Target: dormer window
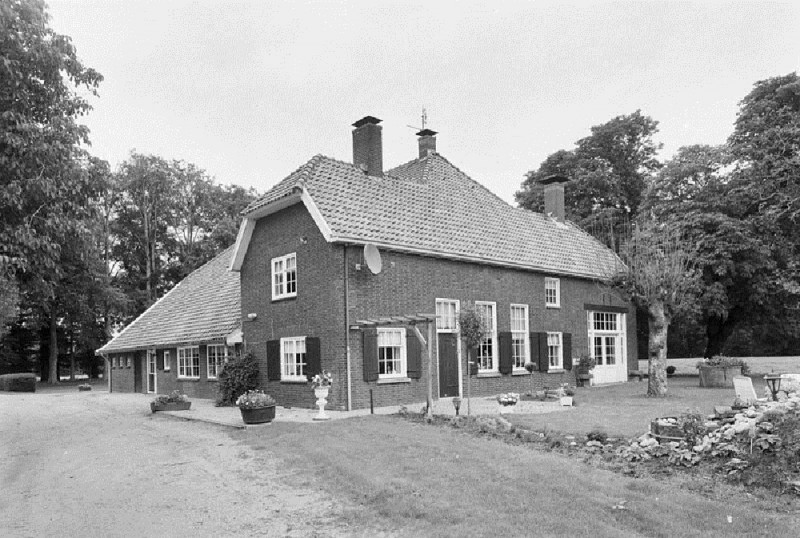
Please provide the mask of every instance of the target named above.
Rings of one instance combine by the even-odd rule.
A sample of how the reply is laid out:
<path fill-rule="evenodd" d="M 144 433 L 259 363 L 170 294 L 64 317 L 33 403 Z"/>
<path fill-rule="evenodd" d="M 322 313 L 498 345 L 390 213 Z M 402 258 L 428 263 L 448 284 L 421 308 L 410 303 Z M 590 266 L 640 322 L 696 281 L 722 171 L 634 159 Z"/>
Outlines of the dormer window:
<path fill-rule="evenodd" d="M 296 253 L 292 253 L 285 256 L 273 258 L 271 262 L 272 268 L 272 299 L 275 300 L 293 297 L 297 296 L 297 282 Z"/>

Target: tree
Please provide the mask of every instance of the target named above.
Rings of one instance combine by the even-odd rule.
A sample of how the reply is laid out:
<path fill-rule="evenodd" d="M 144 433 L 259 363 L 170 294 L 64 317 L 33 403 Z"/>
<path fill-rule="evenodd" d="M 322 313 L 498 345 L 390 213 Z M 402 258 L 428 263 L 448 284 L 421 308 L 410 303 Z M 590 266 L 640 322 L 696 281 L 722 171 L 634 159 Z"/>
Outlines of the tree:
<path fill-rule="evenodd" d="M 486 325 L 482 317 L 475 309 L 465 308 L 459 312 L 459 328 L 461 335 L 465 342 L 466 354 L 465 362 L 468 380 L 467 405 L 467 415 L 470 416 L 470 398 L 471 380 L 473 368 L 472 356 L 474 351 L 481 343 L 486 335 L 487 330 Z"/>
<path fill-rule="evenodd" d="M 638 110 L 631 114 L 616 117 L 605 123 L 591 128 L 591 135 L 576 142 L 576 147 L 571 150 L 561 150 L 547 157 L 540 167 L 527 173 L 525 179 L 515 197 L 521 207 L 535 211 L 543 211 L 543 192 L 539 181 L 553 175 L 564 175 L 572 181 L 565 193 L 565 208 L 568 218 L 589 230 L 608 220 L 619 222 L 634 218 L 638 213 L 647 178 L 661 167 L 655 156 L 662 145 L 654 143 L 653 137 L 658 131 L 658 122 Z"/>
<path fill-rule="evenodd" d="M 636 304 L 647 310 L 649 327 L 648 372 L 648 396 L 665 396 L 667 392 L 666 362 L 667 356 L 667 340 L 670 323 L 674 317 L 695 307 L 696 274 L 693 268 L 693 255 L 692 250 L 674 227 L 642 216 L 634 224 L 631 234 L 623 243 L 620 255 L 627 267 L 615 279 L 614 284 L 625 291 Z"/>

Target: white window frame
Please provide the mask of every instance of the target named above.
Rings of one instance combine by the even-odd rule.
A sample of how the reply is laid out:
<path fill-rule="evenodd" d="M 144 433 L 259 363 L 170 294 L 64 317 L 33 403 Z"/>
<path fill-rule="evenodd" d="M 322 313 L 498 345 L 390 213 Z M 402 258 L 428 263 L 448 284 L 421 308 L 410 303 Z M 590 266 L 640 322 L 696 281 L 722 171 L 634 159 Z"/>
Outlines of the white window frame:
<path fill-rule="evenodd" d="M 167 372 L 171 371 L 171 354 L 170 350 L 164 350 L 163 353 L 163 365 L 164 365 L 163 369 L 166 373 Z"/>
<path fill-rule="evenodd" d="M 305 335 L 297 337 L 286 337 L 280 339 L 281 375 L 281 380 L 292 381 L 301 381 L 306 382 L 307 378 L 305 374 L 305 369 L 307 366 L 306 354 L 307 356 L 306 339 Z M 292 373 L 288 367 L 290 365 L 286 360 L 286 353 L 291 352 L 295 361 L 298 354 L 297 347 L 297 343 L 302 343 L 303 348 L 302 353 L 303 357 L 299 367 L 300 372 L 297 374 L 295 363 L 292 363 Z M 290 352 L 286 349 L 291 342 L 293 348 Z"/>
<path fill-rule="evenodd" d="M 530 361 L 529 312 L 529 308 L 527 304 L 510 304 L 510 323 L 512 339 L 512 359 L 514 371 L 526 371 L 524 365 Z M 524 314 L 524 330 L 514 330 L 514 309 L 521 309 Z M 515 356 L 514 358 L 515 342 L 520 340 L 522 341 L 523 359 L 520 366 Z"/>
<path fill-rule="evenodd" d="M 380 379 L 407 378 L 407 353 L 406 332 L 406 328 L 377 328 L 378 371 Z M 400 368 L 393 373 L 383 374 L 380 373 L 381 358 L 381 349 L 389 346 L 381 346 L 381 335 L 389 334 L 392 333 L 398 333 L 400 338 L 399 352 Z"/>
<path fill-rule="evenodd" d="M 552 277 L 545 277 L 545 306 L 548 308 L 560 308 L 560 279 Z M 554 303 L 549 300 L 548 291 L 552 291 L 550 290 L 554 291 L 555 297 Z"/>
<path fill-rule="evenodd" d="M 270 284 L 272 292 L 272 300 L 278 300 L 297 296 L 297 264 L 296 253 L 295 252 L 282 256 L 271 259 L 271 279 Z M 293 277 L 294 289 L 291 291 L 287 291 L 289 282 L 288 277 L 290 272 L 287 268 L 289 260 L 294 260 Z M 276 269 L 279 265 L 281 269 Z"/>
<path fill-rule="evenodd" d="M 459 324 L 460 302 L 459 300 L 437 298 L 435 301 L 437 319 L 436 320 L 436 331 L 442 333 L 459 333 Z M 454 319 L 452 324 L 446 324 L 441 321 L 448 315 L 444 310 L 445 307 L 449 308 L 452 307 L 454 312 Z"/>
<path fill-rule="evenodd" d="M 228 360 L 228 347 L 223 344 L 211 344 L 206 346 L 207 366 L 207 379 L 217 379 L 224 365 Z M 211 358 L 212 354 L 211 351 L 213 348 L 215 358 L 220 360 L 212 362 Z M 221 347 L 222 349 L 221 356 L 218 355 Z M 212 372 L 212 365 L 213 367 L 213 375 Z"/>
<path fill-rule="evenodd" d="M 132 359 L 131 355 L 127 355 L 126 360 L 126 366 L 127 368 L 131 368 L 132 364 Z"/>
<path fill-rule="evenodd" d="M 547 332 L 548 361 L 550 371 L 557 370 L 563 370 L 563 354 L 564 350 L 563 341 L 563 333 L 559 332 Z M 550 341 L 551 337 L 557 337 L 558 341 L 557 345 L 558 347 L 558 355 L 556 358 L 556 364 L 553 364 L 553 358 L 550 350 L 551 346 Z"/>
<path fill-rule="evenodd" d="M 178 379 L 200 379 L 200 369 L 199 346 L 187 346 L 177 348 L 178 372 Z M 196 368 L 196 375 L 194 375 L 195 366 L 194 357 L 195 352 L 197 357 Z"/>
<path fill-rule="evenodd" d="M 477 358 L 478 362 L 478 373 L 499 373 L 498 346 L 497 319 L 497 307 L 496 302 L 480 301 L 475 301 L 476 310 L 480 307 L 491 307 L 492 314 L 491 318 L 492 326 L 492 330 L 490 335 L 492 346 L 492 368 L 481 368 L 481 360 L 484 342 L 479 345 Z"/>
<path fill-rule="evenodd" d="M 588 311 L 589 325 L 588 335 L 590 356 L 596 359 L 598 366 L 603 367 L 605 366 L 616 367 L 625 362 L 626 358 L 626 348 L 625 350 L 626 338 L 625 315 L 617 312 L 599 311 Z M 615 364 L 610 364 L 607 363 L 608 356 L 605 345 L 605 338 L 613 338 L 615 349 Z M 596 337 L 603 338 L 603 344 L 604 348 L 599 358 L 596 354 L 595 345 L 594 341 Z M 594 319 L 596 313 L 603 316 L 599 329 Z M 609 328 L 612 318 L 616 327 L 613 329 Z"/>

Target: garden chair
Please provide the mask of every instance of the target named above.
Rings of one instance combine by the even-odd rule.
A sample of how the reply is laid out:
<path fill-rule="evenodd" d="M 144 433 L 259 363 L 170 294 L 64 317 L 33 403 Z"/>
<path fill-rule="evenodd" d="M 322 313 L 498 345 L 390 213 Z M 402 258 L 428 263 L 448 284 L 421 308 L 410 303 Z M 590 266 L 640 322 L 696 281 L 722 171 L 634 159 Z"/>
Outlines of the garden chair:
<path fill-rule="evenodd" d="M 758 402 L 766 402 L 767 398 L 758 398 L 753 386 L 752 379 L 746 376 L 734 376 L 733 381 L 736 397 L 748 403 L 748 405 Z"/>

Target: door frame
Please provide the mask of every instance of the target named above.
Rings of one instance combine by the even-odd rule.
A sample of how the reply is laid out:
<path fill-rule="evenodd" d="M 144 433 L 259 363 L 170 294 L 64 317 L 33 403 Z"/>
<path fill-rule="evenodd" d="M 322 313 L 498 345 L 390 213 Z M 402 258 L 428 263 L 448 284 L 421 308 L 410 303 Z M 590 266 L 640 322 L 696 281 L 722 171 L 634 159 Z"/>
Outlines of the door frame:
<path fill-rule="evenodd" d="M 627 370 L 627 314 L 622 312 L 605 311 L 600 309 L 587 311 L 587 344 L 589 355 L 596 358 L 594 352 L 594 337 L 614 337 L 616 340 L 615 347 L 617 360 L 613 368 L 607 368 L 606 365 L 597 365 L 592 380 L 592 385 L 597 384 L 602 384 L 626 382 L 628 377 Z M 617 331 L 593 331 L 593 313 L 613 314 L 617 316 Z M 597 379 L 597 368 L 604 370 L 611 370 L 606 379 L 602 375 L 599 383 Z"/>
<path fill-rule="evenodd" d="M 157 358 L 155 349 L 148 349 L 145 356 L 146 366 L 146 389 L 148 394 L 157 393 Z M 152 366 L 152 374 L 153 384 L 152 391 L 150 390 L 150 386 L 151 364 Z"/>
<path fill-rule="evenodd" d="M 462 348 L 462 340 L 460 336 L 460 327 L 458 322 L 458 318 L 460 313 L 460 300 L 447 298 L 435 298 L 435 305 L 440 302 L 455 303 L 455 329 L 439 329 L 438 322 L 436 328 L 436 339 L 437 378 L 441 375 L 439 355 L 439 340 L 438 335 L 442 333 L 456 334 L 456 355 L 458 382 L 458 397 L 463 397 Z M 441 394 L 441 380 L 437 379 L 439 387 L 437 392 Z"/>

